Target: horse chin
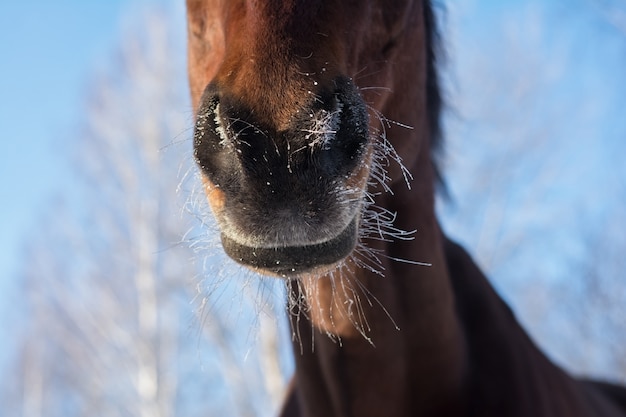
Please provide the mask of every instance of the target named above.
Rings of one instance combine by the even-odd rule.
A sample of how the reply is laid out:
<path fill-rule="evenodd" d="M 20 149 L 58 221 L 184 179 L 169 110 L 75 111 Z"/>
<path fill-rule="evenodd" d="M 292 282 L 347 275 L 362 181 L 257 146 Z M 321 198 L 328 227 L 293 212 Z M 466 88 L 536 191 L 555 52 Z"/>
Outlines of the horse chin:
<path fill-rule="evenodd" d="M 237 262 L 261 274 L 289 279 L 305 276 L 309 277 L 316 276 L 321 276 L 331 271 L 353 251 L 356 246 L 358 235 L 358 216 L 356 216 L 340 234 L 324 242 L 309 245 L 273 247 L 253 247 L 241 244 L 222 233 L 221 238 L 223 247 L 227 255 Z"/>

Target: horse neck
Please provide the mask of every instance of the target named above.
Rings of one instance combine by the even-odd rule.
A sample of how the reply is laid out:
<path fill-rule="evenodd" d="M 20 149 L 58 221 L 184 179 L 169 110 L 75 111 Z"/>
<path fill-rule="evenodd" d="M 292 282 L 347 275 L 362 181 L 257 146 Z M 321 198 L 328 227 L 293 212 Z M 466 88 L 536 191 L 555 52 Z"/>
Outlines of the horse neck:
<path fill-rule="evenodd" d="M 444 238 L 434 215 L 433 172 L 428 152 L 423 150 L 410 169 L 416 181 L 409 190 L 401 181 L 392 187 L 393 193 L 378 195 L 376 204 L 398 214 L 394 225 L 405 230 L 417 230 L 413 240 L 373 241 L 367 245 L 385 254 L 381 259 L 384 270 L 384 278 L 365 268 L 357 268 L 351 273 L 299 281 L 299 285 L 291 285 L 291 297 L 304 297 L 309 309 L 306 319 L 297 314 L 298 321 L 293 323 L 298 336 L 296 346 L 297 384 L 302 387 L 300 400 L 306 410 L 315 410 L 311 415 L 355 416 L 384 415 L 404 416 L 443 411 L 457 407 L 464 367 L 464 344 L 454 308 L 454 299 L 443 250 Z M 419 265 L 398 260 L 427 262 L 433 266 Z"/>

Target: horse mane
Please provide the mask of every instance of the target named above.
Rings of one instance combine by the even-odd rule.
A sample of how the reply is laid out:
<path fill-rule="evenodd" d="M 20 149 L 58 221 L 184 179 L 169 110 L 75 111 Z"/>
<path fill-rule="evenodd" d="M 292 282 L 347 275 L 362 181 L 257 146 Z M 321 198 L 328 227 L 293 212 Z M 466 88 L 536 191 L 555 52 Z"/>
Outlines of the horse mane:
<path fill-rule="evenodd" d="M 443 140 L 441 122 L 440 118 L 443 106 L 443 101 L 441 91 L 438 62 L 442 55 L 441 40 L 435 12 L 435 6 L 432 0 L 425 0 L 424 5 L 424 17 L 427 51 L 427 94 L 430 150 L 436 184 L 440 187 L 442 192 L 447 195 L 446 186 L 439 164 L 440 155 L 443 148 Z M 436 7 L 443 7 L 439 2 Z"/>

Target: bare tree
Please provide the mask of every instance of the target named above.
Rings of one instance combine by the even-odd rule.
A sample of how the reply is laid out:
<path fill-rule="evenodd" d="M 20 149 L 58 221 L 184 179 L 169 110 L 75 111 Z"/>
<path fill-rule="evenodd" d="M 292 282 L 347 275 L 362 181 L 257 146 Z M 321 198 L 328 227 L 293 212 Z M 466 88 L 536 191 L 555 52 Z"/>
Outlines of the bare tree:
<path fill-rule="evenodd" d="M 572 276 L 582 276 L 581 285 L 563 284 L 556 288 L 560 296 L 580 300 L 575 304 L 570 306 L 569 312 L 574 333 L 583 340 L 595 340 L 603 343 L 584 343 L 575 351 L 579 369 L 585 373 L 602 377 L 608 376 L 626 384 L 626 290 L 624 274 L 626 270 L 626 235 L 623 231 L 626 223 L 626 181 L 622 181 L 621 187 L 615 188 L 614 199 L 617 204 L 606 211 L 602 222 L 581 226 L 580 235 L 584 241 L 587 255 L 572 263 Z"/>
<path fill-rule="evenodd" d="M 182 21 L 180 8 L 175 14 L 170 10 L 146 10 L 136 28 L 124 34 L 112 65 L 97 77 L 88 96 L 83 131 L 71 144 L 78 174 L 67 203 L 51 203 L 26 254 L 23 277 L 24 311 L 26 316 L 12 381 L 6 384 L 2 414 L 21 416 L 133 416 L 148 417 L 216 415 L 256 416 L 268 414 L 276 405 L 276 390 L 282 390 L 285 363 L 278 355 L 279 334 L 263 331 L 246 342 L 236 336 L 237 327 L 269 326 L 253 314 L 255 288 L 242 295 L 239 318 L 222 311 L 201 282 L 214 279 L 206 274 L 217 269 L 208 265 L 217 255 L 207 257 L 204 266 L 195 261 L 196 253 L 184 236 L 200 236 L 208 231 L 190 226 L 196 221 L 186 213 L 187 195 L 176 190 L 194 188 L 189 131 L 191 116 L 184 72 L 184 39 L 182 25 L 172 22 L 172 15 Z M 274 308 L 265 309 L 265 317 L 276 322 Z M 245 364 L 246 350 L 253 352 Z M 203 302 L 191 303 L 193 297 Z"/>

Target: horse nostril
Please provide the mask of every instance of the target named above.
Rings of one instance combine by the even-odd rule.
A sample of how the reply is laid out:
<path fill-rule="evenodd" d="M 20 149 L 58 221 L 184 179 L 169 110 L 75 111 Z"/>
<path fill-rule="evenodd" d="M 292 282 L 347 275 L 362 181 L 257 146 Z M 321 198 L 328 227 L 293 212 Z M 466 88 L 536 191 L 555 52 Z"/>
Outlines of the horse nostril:
<path fill-rule="evenodd" d="M 315 108 L 309 114 L 309 119 L 303 118 L 299 121 L 301 131 L 304 135 L 304 142 L 311 150 L 311 154 L 316 154 L 322 169 L 330 175 L 343 175 L 353 170 L 359 163 L 369 138 L 368 131 L 369 120 L 365 104 L 353 83 L 348 79 L 340 78 L 335 81 L 336 88 L 332 93 L 320 95 L 321 99 L 315 103 Z"/>
<path fill-rule="evenodd" d="M 215 122 L 214 118 L 215 110 L 219 102 L 216 96 L 203 99 L 201 106 L 196 117 L 196 123 L 194 129 L 194 156 L 198 165 L 203 169 L 210 167 L 211 155 L 217 151 L 216 143 L 209 138 L 215 130 Z"/>
<path fill-rule="evenodd" d="M 360 163 L 368 141 L 368 115 L 364 102 L 352 81 L 345 78 L 338 78 L 330 89 L 320 91 L 315 100 L 295 113 L 296 115 L 283 130 L 270 127 L 278 124 L 272 120 L 257 120 L 255 112 L 237 98 L 213 86 L 207 87 L 198 112 L 194 138 L 194 151 L 197 162 L 208 179 L 221 186 L 227 184 L 238 189 L 245 183 L 264 184 L 269 181 L 283 190 L 298 188 L 297 181 L 314 178 L 316 182 L 332 183 L 335 178 L 348 176 Z"/>
<path fill-rule="evenodd" d="M 257 253 L 272 254 L 284 264 L 306 268 L 290 259 L 301 254 L 283 248 L 288 247 L 305 247 L 307 251 L 324 251 L 329 253 L 329 263 L 335 262 L 348 254 L 354 247 L 356 236 L 356 214 L 361 205 L 355 193 L 346 194 L 346 180 L 360 162 L 368 139 L 368 121 L 364 103 L 355 86 L 349 81 L 340 81 L 316 96 L 316 100 L 286 114 L 286 121 L 279 115 L 269 115 L 240 96 L 233 94 L 226 88 L 207 87 L 198 111 L 194 135 L 194 155 L 208 184 L 209 201 L 224 232 L 222 239 L 228 254 L 253 266 L 256 249 L 271 248 Z M 282 248 L 283 254 L 277 255 L 276 248 Z"/>
<path fill-rule="evenodd" d="M 196 118 L 196 123 L 194 131 L 194 158 L 204 174 L 215 184 L 219 186 L 235 185 L 240 169 L 239 163 L 229 144 L 227 128 L 222 121 L 220 114 L 221 100 L 215 88 L 208 86 L 203 97 Z"/>

